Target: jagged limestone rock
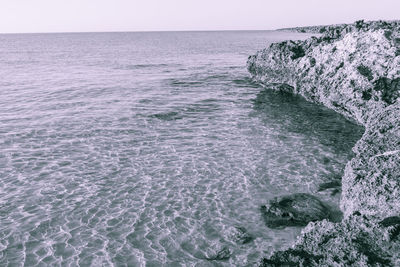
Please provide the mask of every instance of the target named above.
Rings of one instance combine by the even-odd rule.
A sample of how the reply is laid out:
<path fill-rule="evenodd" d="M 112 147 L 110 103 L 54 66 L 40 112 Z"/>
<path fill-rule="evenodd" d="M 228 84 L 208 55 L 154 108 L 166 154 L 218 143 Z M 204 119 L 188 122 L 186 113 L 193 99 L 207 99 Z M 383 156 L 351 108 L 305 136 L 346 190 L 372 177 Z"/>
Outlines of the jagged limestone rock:
<path fill-rule="evenodd" d="M 366 131 L 353 149 L 355 156 L 347 165 L 342 180 L 342 194 L 340 206 L 345 218 L 340 224 L 326 221 L 309 224 L 292 249 L 274 253 L 271 258 L 263 261 L 264 266 L 278 266 L 277 264 L 312 266 L 349 266 L 400 266 L 400 260 L 398 238 L 390 238 L 400 233 L 400 225 L 390 226 L 389 230 L 377 223 L 387 217 L 400 216 L 400 22 L 366 22 L 360 21 L 352 25 L 338 25 L 325 28 L 323 37 L 314 37 L 304 41 L 288 41 L 272 45 L 248 58 L 248 69 L 254 80 L 270 88 L 301 95 L 308 100 L 325 106 L 364 126 Z M 367 217 L 354 216 L 351 214 L 360 214 Z"/>
<path fill-rule="evenodd" d="M 395 204 L 388 207 L 387 203 L 396 203 L 399 199 L 397 179 L 399 179 L 398 156 L 394 151 L 398 151 L 400 117 L 398 107 L 400 91 L 400 57 L 394 54 L 400 43 L 386 37 L 383 29 L 366 30 L 361 26 L 362 30 L 348 33 L 333 41 L 325 41 L 321 38 L 311 38 L 305 41 L 294 42 L 290 41 L 274 44 L 250 57 L 248 61 L 248 69 L 255 80 L 272 88 L 288 91 L 304 96 L 308 100 L 322 104 L 365 126 L 367 130 L 355 148 L 356 157 L 347 165 L 343 182 L 342 208 L 346 216 L 362 207 L 361 200 L 358 205 L 355 196 L 364 201 L 368 199 L 367 206 L 362 209 L 365 214 L 384 216 L 389 209 L 395 208 Z M 304 56 L 293 59 L 293 47 L 300 47 L 304 49 Z M 374 185 L 367 188 L 366 183 Z M 364 188 L 369 193 L 363 194 Z M 398 207 L 393 212 L 398 212 Z"/>
<path fill-rule="evenodd" d="M 382 110 L 373 115 L 367 125 L 366 130 L 363 136 L 357 143 L 353 149 L 356 155 L 347 165 L 344 173 L 343 180 L 341 208 L 346 216 L 358 210 L 363 214 L 379 216 L 380 218 L 400 214 L 400 102 Z"/>
<path fill-rule="evenodd" d="M 305 41 L 288 41 L 272 45 L 267 49 L 260 51 L 255 55 L 248 58 L 248 69 L 254 79 L 265 85 L 276 84 L 284 84 L 291 87 L 292 92 L 303 96 L 310 101 L 322 104 L 364 125 L 368 119 L 371 110 L 380 109 L 394 103 L 398 96 L 400 72 L 400 56 L 394 56 L 400 46 L 393 41 L 386 38 L 383 30 L 366 32 L 352 32 L 333 42 L 325 42 L 318 38 L 312 38 Z M 306 55 L 292 60 L 295 55 L 292 51 L 294 47 L 302 46 Z"/>
<path fill-rule="evenodd" d="M 293 246 L 285 251 L 276 252 L 269 258 L 263 259 L 261 266 L 399 266 L 400 262 L 400 241 L 398 237 L 393 238 L 393 229 L 400 226 L 400 221 L 392 217 L 381 222 L 377 221 L 372 218 L 355 214 L 349 216 L 340 223 L 333 223 L 326 220 L 313 223 L 311 223 L 303 230 L 301 235 Z"/>

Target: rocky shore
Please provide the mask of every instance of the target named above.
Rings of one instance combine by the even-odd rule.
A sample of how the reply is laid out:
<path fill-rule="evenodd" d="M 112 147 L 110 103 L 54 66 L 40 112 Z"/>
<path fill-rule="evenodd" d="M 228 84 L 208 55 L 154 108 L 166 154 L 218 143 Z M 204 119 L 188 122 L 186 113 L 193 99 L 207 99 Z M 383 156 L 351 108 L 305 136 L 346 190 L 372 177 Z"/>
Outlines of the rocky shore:
<path fill-rule="evenodd" d="M 276 43 L 248 58 L 247 67 L 254 80 L 266 87 L 275 90 L 281 90 L 301 95 L 308 100 L 325 106 L 364 126 L 366 131 L 353 149 L 355 156 L 347 163 L 342 180 L 342 192 L 340 208 L 344 216 L 340 222 L 334 222 L 321 215 L 319 220 L 313 219 L 306 227 L 291 248 L 284 251 L 278 251 L 268 258 L 263 259 L 262 266 L 400 266 L 400 33 L 400 21 L 384 21 L 370 22 L 358 21 L 354 24 L 297 28 L 301 31 L 317 32 L 323 35 L 303 41 L 288 41 Z"/>

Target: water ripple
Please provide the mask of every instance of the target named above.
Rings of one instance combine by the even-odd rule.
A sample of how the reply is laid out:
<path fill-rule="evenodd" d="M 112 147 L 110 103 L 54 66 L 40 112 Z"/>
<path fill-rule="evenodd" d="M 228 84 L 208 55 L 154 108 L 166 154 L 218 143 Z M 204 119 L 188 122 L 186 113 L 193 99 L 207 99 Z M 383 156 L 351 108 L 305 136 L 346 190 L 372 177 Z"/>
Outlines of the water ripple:
<path fill-rule="evenodd" d="M 244 66 L 247 55 L 271 42 L 291 37 L 289 33 L 249 32 L 199 33 L 119 33 L 97 34 L 10 35 L 0 38 L 1 55 L 0 68 L 2 94 L 0 105 L 0 266 L 41 265 L 122 266 L 186 266 L 190 265 L 213 266 L 244 266 L 256 264 L 265 253 L 284 247 L 298 235 L 301 229 L 270 230 L 262 222 L 259 207 L 275 195 L 293 192 L 317 192 L 319 183 L 328 182 L 342 172 L 354 141 L 358 139 L 361 129 L 324 108 L 310 104 L 299 98 L 263 90 L 249 80 Z M 319 196 L 335 205 L 340 197 L 319 191 Z M 242 242 L 234 235 L 251 235 L 247 242 Z"/>

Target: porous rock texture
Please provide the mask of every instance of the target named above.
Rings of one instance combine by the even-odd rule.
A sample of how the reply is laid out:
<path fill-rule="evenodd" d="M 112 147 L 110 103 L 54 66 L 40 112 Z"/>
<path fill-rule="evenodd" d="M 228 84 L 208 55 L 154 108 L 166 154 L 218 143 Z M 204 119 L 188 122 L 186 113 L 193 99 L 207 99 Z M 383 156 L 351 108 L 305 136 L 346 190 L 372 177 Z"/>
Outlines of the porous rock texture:
<path fill-rule="evenodd" d="M 248 59 L 248 69 L 254 79 L 268 88 L 287 91 L 301 95 L 310 101 L 324 105 L 365 126 L 365 133 L 353 149 L 355 156 L 346 166 L 342 182 L 341 209 L 345 217 L 341 222 L 335 223 L 325 220 L 308 224 L 294 245 L 285 251 L 276 252 L 268 259 L 263 260 L 262 265 L 269 266 L 400 266 L 400 221 L 399 217 L 400 213 L 400 22 L 367 22 L 359 21 L 352 25 L 341 25 L 337 27 L 325 27 L 324 35 L 303 41 L 289 41 L 273 44 Z"/>
<path fill-rule="evenodd" d="M 309 224 L 304 230 L 292 248 L 282 251 L 275 252 L 269 259 L 263 259 L 261 266 L 400 266 L 400 244 L 398 236 L 400 231 L 400 217 L 390 217 L 386 221 L 376 222 L 375 220 L 359 214 L 355 214 L 347 217 L 340 223 L 332 223 L 325 220 Z"/>

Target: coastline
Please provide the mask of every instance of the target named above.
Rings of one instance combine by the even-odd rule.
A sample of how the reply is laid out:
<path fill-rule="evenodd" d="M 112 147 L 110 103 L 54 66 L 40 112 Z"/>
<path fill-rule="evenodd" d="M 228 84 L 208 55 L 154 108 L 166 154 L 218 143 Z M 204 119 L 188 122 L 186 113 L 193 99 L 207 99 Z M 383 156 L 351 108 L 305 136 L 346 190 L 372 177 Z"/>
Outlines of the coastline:
<path fill-rule="evenodd" d="M 287 41 L 274 44 L 250 57 L 247 64 L 248 69 L 253 79 L 267 88 L 285 91 L 303 96 L 306 100 L 326 106 L 365 127 L 365 133 L 352 149 L 355 155 L 347 164 L 342 179 L 342 193 L 340 206 L 345 218 L 340 222 L 332 222 L 325 220 L 309 223 L 292 247 L 284 251 L 277 251 L 271 257 L 263 259 L 262 266 L 298 265 L 303 266 L 341 266 L 345 265 L 368 266 L 400 266 L 400 101 L 400 21 L 380 21 L 370 22 L 358 21 L 353 24 L 342 24 L 329 26 L 299 27 L 294 30 L 301 32 L 321 33 L 321 37 L 313 37 L 304 41 Z"/>

